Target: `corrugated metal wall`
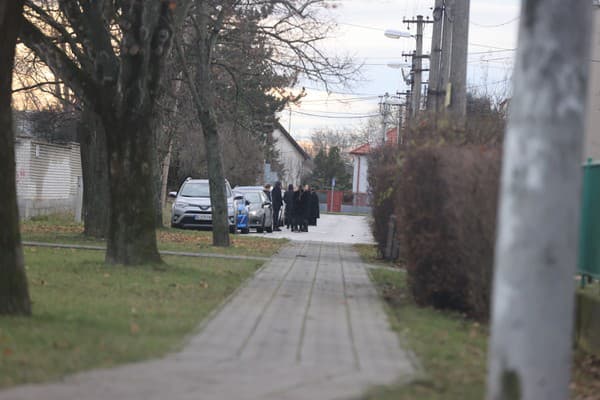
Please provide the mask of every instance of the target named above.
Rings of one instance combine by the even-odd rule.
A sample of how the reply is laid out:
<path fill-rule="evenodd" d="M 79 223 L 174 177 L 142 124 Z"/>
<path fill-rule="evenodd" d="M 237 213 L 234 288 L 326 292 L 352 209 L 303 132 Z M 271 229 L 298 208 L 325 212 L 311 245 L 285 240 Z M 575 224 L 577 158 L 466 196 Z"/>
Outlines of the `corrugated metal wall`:
<path fill-rule="evenodd" d="M 28 138 L 17 138 L 15 143 L 16 155 L 16 168 L 17 194 L 22 216 L 26 218 L 30 216 L 75 209 L 78 192 L 78 181 L 82 176 L 79 145 L 75 143 L 64 145 L 53 144 Z"/>

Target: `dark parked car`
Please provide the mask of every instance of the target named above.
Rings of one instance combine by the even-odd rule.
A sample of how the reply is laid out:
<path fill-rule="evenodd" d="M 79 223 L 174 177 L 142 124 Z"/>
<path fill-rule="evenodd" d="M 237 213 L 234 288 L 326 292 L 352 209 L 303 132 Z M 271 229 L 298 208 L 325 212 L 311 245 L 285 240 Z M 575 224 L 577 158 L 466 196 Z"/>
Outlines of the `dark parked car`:
<path fill-rule="evenodd" d="M 234 190 L 234 194 L 243 195 L 248 204 L 248 222 L 249 228 L 253 228 L 260 233 L 264 231 L 271 233 L 273 230 L 273 215 L 271 203 L 264 192 L 261 187 L 247 187 L 236 187 Z"/>

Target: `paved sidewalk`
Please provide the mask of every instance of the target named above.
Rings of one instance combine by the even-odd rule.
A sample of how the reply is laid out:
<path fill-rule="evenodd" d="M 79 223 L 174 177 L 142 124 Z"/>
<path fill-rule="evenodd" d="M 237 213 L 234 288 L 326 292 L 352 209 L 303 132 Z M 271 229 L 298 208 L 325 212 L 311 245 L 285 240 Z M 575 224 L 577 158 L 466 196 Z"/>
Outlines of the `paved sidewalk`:
<path fill-rule="evenodd" d="M 390 330 L 382 305 L 373 286 L 370 282 L 364 265 L 349 245 L 296 242 L 287 246 L 273 259 L 213 317 L 182 351 L 158 360 L 73 375 L 58 383 L 23 386 L 0 392 L 0 400 L 27 400 L 34 399 L 57 400 L 102 400 L 107 399 L 154 400 L 311 399 L 319 400 L 356 398 L 372 385 L 390 384 L 411 378 L 415 370 L 409 356 L 400 346 L 396 334 Z"/>

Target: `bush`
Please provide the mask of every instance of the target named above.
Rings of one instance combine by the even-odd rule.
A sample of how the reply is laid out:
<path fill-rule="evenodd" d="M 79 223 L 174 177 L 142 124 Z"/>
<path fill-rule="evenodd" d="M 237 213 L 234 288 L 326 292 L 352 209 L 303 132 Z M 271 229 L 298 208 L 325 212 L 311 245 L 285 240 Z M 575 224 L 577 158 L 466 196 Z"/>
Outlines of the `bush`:
<path fill-rule="evenodd" d="M 490 292 L 492 275 L 497 201 L 500 171 L 500 149 L 477 146 L 452 147 L 444 146 L 418 149 L 408 153 L 403 168 L 401 183 L 396 198 L 401 238 L 407 264 L 409 282 L 413 296 L 418 304 L 457 310 L 477 319 L 486 319 L 489 314 Z"/>
<path fill-rule="evenodd" d="M 372 215 L 373 219 L 371 225 L 371 229 L 381 256 L 384 254 L 388 231 L 388 224 L 391 216 L 395 211 L 395 206 L 396 190 L 399 186 L 400 174 L 400 167 L 402 158 L 402 154 L 397 146 L 387 145 L 373 150 L 369 156 L 369 162 L 368 179 L 371 198 Z"/>

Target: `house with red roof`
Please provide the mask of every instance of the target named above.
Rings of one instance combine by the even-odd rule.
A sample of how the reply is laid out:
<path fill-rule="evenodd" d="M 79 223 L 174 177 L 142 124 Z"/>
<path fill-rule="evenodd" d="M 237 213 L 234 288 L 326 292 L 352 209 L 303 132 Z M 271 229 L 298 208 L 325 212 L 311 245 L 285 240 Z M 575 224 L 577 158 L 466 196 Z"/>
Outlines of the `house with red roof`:
<path fill-rule="evenodd" d="M 368 179 L 368 170 L 369 168 L 368 157 L 374 146 L 368 143 L 366 143 L 348 152 L 353 158 L 353 189 L 355 206 L 363 206 L 368 204 L 368 194 L 369 190 Z M 398 145 L 398 132 L 397 127 L 386 131 L 386 145 Z"/>

